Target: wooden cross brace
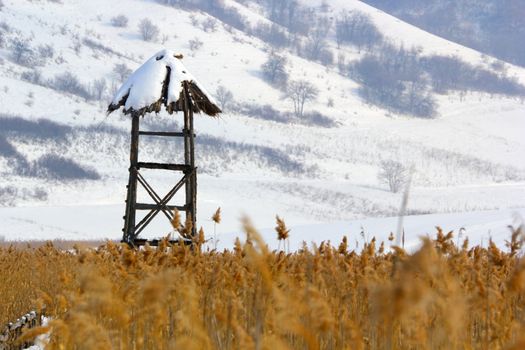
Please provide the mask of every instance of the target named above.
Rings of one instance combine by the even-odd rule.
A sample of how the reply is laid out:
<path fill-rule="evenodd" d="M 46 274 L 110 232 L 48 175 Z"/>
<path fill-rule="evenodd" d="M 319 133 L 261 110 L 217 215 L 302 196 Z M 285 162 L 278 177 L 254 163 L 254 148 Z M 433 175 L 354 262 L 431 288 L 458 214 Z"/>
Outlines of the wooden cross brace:
<path fill-rule="evenodd" d="M 178 190 L 184 185 L 188 176 L 186 173 L 179 182 L 161 199 L 160 197 L 144 178 L 137 169 L 137 179 L 156 204 L 154 205 L 136 203 L 136 209 L 147 209 L 151 206 L 152 208 L 148 214 L 135 226 L 135 233 L 136 235 L 140 234 L 143 230 L 156 216 L 161 210 L 170 222 L 173 220 L 173 216 L 172 212 L 174 209 L 181 210 L 186 210 L 185 206 L 168 206 L 167 204 L 173 197 Z"/>

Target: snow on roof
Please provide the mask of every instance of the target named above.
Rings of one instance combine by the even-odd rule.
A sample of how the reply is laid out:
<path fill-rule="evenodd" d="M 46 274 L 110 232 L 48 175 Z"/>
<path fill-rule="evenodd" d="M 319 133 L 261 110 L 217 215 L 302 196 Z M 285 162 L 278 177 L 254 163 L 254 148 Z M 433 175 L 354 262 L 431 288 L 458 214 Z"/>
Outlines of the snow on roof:
<path fill-rule="evenodd" d="M 165 49 L 153 56 L 140 67 L 131 75 L 117 92 L 108 108 L 108 114 L 124 106 L 123 114 L 136 114 L 143 115 L 150 112 L 160 112 L 163 105 L 170 114 L 183 109 L 183 85 L 187 82 L 193 109 L 195 113 L 203 112 L 213 117 L 221 112 L 214 99 L 187 70 L 182 63 L 182 55 Z"/>

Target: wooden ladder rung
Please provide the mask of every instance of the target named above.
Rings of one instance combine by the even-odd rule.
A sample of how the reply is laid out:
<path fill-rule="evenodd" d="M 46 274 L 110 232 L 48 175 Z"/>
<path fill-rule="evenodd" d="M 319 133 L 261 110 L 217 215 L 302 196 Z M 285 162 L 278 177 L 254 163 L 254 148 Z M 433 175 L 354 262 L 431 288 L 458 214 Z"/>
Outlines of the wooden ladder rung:
<path fill-rule="evenodd" d="M 153 169 L 173 170 L 174 171 L 183 171 L 183 172 L 192 170 L 190 165 L 182 164 L 157 163 L 149 162 L 138 162 L 137 165 L 138 168 Z"/>
<path fill-rule="evenodd" d="M 186 132 L 169 132 L 149 131 L 139 131 L 139 135 L 152 136 L 157 136 L 176 137 L 184 137 L 188 135 L 190 135 L 190 133 Z M 194 135 L 193 133 L 193 137 L 196 137 L 195 133 Z"/>

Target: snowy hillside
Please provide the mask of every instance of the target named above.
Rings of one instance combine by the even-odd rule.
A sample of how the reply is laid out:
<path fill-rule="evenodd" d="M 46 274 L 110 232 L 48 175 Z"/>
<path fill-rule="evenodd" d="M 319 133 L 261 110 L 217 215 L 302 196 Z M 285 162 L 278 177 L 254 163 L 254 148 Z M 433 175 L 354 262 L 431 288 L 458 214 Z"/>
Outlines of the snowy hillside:
<path fill-rule="evenodd" d="M 326 27 L 321 53 L 331 53 L 326 60 L 309 55 L 308 38 L 279 24 L 289 43 L 279 49 L 265 38 L 261 28 L 272 23 L 261 2 L 227 0 L 221 16 L 185 7 L 179 8 L 145 0 L 40 1 L 4 0 L 0 15 L 0 141 L 0 205 L 30 207 L 37 211 L 55 210 L 52 216 L 60 220 L 61 207 L 72 207 L 97 222 L 93 225 L 112 238 L 120 234 L 115 225 L 123 214 L 129 155 L 129 118 L 119 115 L 105 116 L 107 105 L 125 78 L 143 62 L 164 47 L 184 54 L 184 65 L 224 106 L 225 113 L 218 119 L 197 115 L 197 164 L 199 168 L 199 221 L 205 226 L 217 207 L 223 207 L 223 215 L 236 222 L 242 212 L 252 217 L 260 228 L 271 227 L 276 213 L 295 225 L 397 215 L 402 194 L 391 192 L 386 183 L 378 178 L 386 159 L 400 163 L 407 174 L 413 169 L 408 214 L 418 214 L 522 208 L 525 195 L 525 107 L 519 84 L 525 84 L 525 70 L 429 34 L 359 1 L 302 1 L 304 5 L 334 22 L 343 11 L 357 11 L 374 23 L 381 35 L 383 44 L 362 48 L 349 44 L 339 45 L 335 22 Z M 432 90 L 437 84 L 428 65 L 422 67 L 424 80 L 411 88 L 423 90 L 436 109 L 432 118 L 418 118 L 364 97 L 363 90 L 368 78 L 353 67 L 367 57 L 402 47 L 412 51 L 418 61 L 430 63 L 435 55 L 458 57 L 465 65 L 471 65 L 512 93 L 493 92 L 468 84 L 456 89 Z M 286 60 L 285 72 L 290 82 L 307 80 L 319 93 L 304 105 L 304 114 L 298 115 L 282 84 L 269 81 L 262 68 L 275 53 Z M 178 145 L 147 138 L 140 147 L 144 160 L 175 160 L 183 155 Z M 142 122 L 151 130 L 180 129 L 181 115 L 147 115 Z M 10 240 L 19 238 L 15 223 L 31 220 L 10 208 L 0 208 L 1 217 L 9 216 L 12 231 L 0 233 Z M 98 211 L 85 209 L 104 205 L 119 219 L 107 221 Z M 178 179 L 159 174 L 154 178 L 164 189 Z M 70 237 L 66 232 L 43 230 L 43 238 Z M 244 24 L 236 25 L 237 14 Z"/>

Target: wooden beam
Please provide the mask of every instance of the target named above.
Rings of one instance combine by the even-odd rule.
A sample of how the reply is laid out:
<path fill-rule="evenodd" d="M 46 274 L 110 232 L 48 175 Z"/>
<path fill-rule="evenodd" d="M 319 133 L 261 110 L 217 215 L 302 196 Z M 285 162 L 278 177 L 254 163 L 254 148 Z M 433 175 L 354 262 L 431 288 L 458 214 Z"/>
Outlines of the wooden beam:
<path fill-rule="evenodd" d="M 183 137 L 187 135 L 183 132 L 169 132 L 149 131 L 141 131 L 140 130 L 139 135 L 152 136 L 158 136 L 177 137 Z M 195 134 L 194 137 L 196 136 Z"/>
<path fill-rule="evenodd" d="M 186 206 L 167 205 L 165 204 L 155 204 L 137 203 L 135 207 L 138 210 L 151 210 L 160 209 L 158 210 L 167 209 L 172 210 L 176 209 L 180 211 L 184 211 L 186 210 Z"/>
<path fill-rule="evenodd" d="M 149 169 L 159 169 L 168 170 L 179 171 L 188 172 L 192 169 L 189 165 L 183 164 L 175 164 L 163 163 L 143 162 L 139 162 L 138 161 L 137 166 L 138 169 L 142 168 Z"/>

